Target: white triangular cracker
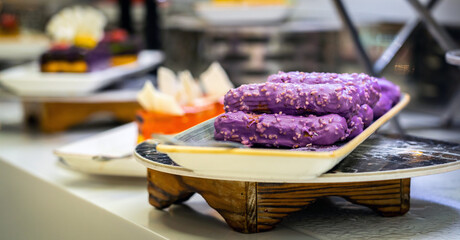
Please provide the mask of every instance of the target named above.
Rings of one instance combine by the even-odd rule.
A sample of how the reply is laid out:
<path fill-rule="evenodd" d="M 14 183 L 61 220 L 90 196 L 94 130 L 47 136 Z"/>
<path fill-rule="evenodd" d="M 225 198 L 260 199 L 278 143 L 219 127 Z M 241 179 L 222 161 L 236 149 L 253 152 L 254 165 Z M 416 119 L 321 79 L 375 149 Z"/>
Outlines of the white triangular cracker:
<path fill-rule="evenodd" d="M 194 79 L 190 71 L 186 70 L 178 73 L 180 74 L 178 74 L 180 85 L 179 95 L 180 102 L 185 104 L 188 105 L 192 105 L 196 99 L 200 98 L 203 94 L 201 89 L 197 82 Z"/>
<path fill-rule="evenodd" d="M 157 77 L 158 87 L 160 92 L 173 96 L 176 96 L 179 89 L 179 88 L 176 75 L 171 69 L 164 67 L 159 67 Z"/>
<path fill-rule="evenodd" d="M 144 85 L 143 89 L 137 94 L 137 99 L 141 106 L 146 110 L 152 112 L 175 115 L 184 115 L 185 113 L 181 107 L 174 98 L 173 96 L 157 91 L 150 81 L 147 81 Z"/>
<path fill-rule="evenodd" d="M 202 85 L 207 95 L 213 99 L 217 100 L 218 99 L 225 95 L 228 91 L 234 87 L 225 71 L 219 63 L 213 62 L 207 70 L 201 74 L 200 79 Z"/>

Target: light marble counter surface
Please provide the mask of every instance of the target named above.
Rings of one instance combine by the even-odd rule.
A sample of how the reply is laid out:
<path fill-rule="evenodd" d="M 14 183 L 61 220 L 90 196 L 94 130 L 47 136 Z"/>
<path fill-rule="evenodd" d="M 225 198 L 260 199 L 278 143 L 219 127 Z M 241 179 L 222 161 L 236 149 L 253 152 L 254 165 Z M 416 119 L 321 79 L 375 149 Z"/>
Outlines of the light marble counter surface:
<path fill-rule="evenodd" d="M 67 169 L 59 165 L 57 159 L 52 153 L 53 149 L 107 130 L 107 127 L 94 128 L 87 130 L 74 130 L 64 133 L 45 135 L 12 129 L 0 130 L 0 239 L 192 239 L 359 239 L 382 238 L 405 239 L 460 239 L 460 171 L 416 178 L 412 179 L 411 209 L 405 216 L 392 218 L 380 217 L 367 208 L 351 204 L 339 198 L 331 198 L 320 201 L 304 211 L 289 216 L 273 231 L 255 234 L 243 234 L 232 231 L 221 218 L 200 196 L 196 195 L 183 205 L 176 205 L 166 210 L 156 210 L 149 205 L 145 179 L 87 175 Z"/>

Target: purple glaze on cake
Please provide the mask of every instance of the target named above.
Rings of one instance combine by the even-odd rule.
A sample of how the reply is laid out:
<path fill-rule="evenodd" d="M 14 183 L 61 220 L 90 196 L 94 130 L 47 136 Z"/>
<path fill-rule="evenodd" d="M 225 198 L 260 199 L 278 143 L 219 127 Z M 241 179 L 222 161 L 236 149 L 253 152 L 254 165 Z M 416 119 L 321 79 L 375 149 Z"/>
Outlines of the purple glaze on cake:
<path fill-rule="evenodd" d="M 381 97 L 375 106 L 374 105 L 373 111 L 374 119 L 376 119 L 380 117 L 386 113 L 388 111 L 398 102 L 399 102 L 400 96 L 400 90 L 399 86 L 396 85 L 389 81 L 384 78 L 379 78 L 378 82 L 381 88 Z"/>
<path fill-rule="evenodd" d="M 319 145 L 330 145 L 346 137 L 347 125 L 346 119 L 336 114 L 331 114 L 317 117 L 313 115 L 307 117 L 299 116 L 293 116 L 281 114 L 250 114 L 239 111 L 237 112 L 231 112 L 219 115 L 216 119 L 214 124 L 215 128 L 215 139 L 219 140 L 240 142 L 246 145 L 252 145 L 256 144 L 268 147 L 304 147 L 310 144 Z"/>
<path fill-rule="evenodd" d="M 373 110 L 369 105 L 365 104 L 366 105 L 362 105 L 358 111 L 358 117 L 362 117 L 361 118 L 364 124 L 364 127 L 367 127 L 372 123 L 373 119 Z"/>
<path fill-rule="evenodd" d="M 356 115 L 352 117 L 347 121 L 348 125 L 348 128 L 346 134 L 346 139 L 350 140 L 351 139 L 352 139 L 358 135 L 363 132 L 364 128 L 364 123 L 361 117 L 360 117 Z"/>
<path fill-rule="evenodd" d="M 307 115 L 313 113 L 319 115 L 334 113 L 344 116 L 352 112 L 358 111 L 361 105 L 366 104 L 361 101 L 358 91 L 358 87 L 352 85 L 334 84 L 311 84 L 274 83 L 266 82 L 268 83 L 243 85 L 235 89 L 231 89 L 224 97 L 225 108 L 226 112 L 233 112 L 242 111 L 248 113 L 283 113 L 289 115 Z"/>
<path fill-rule="evenodd" d="M 365 127 L 369 126 L 372 123 L 373 119 L 373 110 L 369 105 L 365 104 L 363 105 L 361 105 L 355 112 L 351 112 L 344 115 L 348 122 L 350 122 L 350 119 L 355 116 L 360 117 L 363 122 L 364 126 Z"/>
<path fill-rule="evenodd" d="M 399 102 L 400 96 L 400 90 L 399 86 L 389 81 L 384 78 L 380 78 L 379 80 L 378 78 L 378 84 L 379 84 L 381 88 L 381 92 L 388 96 L 390 100 L 394 103 Z"/>
<path fill-rule="evenodd" d="M 378 83 L 377 78 L 372 77 L 366 74 L 362 73 L 359 74 L 355 73 L 350 74 L 346 73 L 341 74 L 333 73 L 320 73 L 316 72 L 308 73 L 296 71 L 297 72 L 281 72 L 281 70 L 278 74 L 274 74 L 268 77 L 267 82 L 284 83 L 307 84 L 340 84 L 344 86 L 353 86 L 357 87 L 358 94 L 361 99 L 361 104 L 367 104 L 372 107 L 376 104 L 380 96 L 380 87 Z"/>
<path fill-rule="evenodd" d="M 392 108 L 393 104 L 392 100 L 385 94 L 382 93 L 382 95 L 380 99 L 377 103 L 373 110 L 373 114 L 375 119 L 377 119 L 383 115 Z"/>
<path fill-rule="evenodd" d="M 216 118 L 215 125 L 215 139 L 220 140 L 234 141 L 249 145 L 259 145 L 269 147 L 291 147 L 304 149 L 308 151 L 313 145 L 318 148 L 333 144 L 338 141 L 349 140 L 362 133 L 364 129 L 370 125 L 374 119 L 381 116 L 399 101 L 400 93 L 399 87 L 384 79 L 379 79 L 362 74 L 311 73 L 295 72 L 280 72 L 269 77 L 266 83 L 243 85 L 236 89 L 230 90 L 225 96 L 224 101 L 226 113 Z"/>

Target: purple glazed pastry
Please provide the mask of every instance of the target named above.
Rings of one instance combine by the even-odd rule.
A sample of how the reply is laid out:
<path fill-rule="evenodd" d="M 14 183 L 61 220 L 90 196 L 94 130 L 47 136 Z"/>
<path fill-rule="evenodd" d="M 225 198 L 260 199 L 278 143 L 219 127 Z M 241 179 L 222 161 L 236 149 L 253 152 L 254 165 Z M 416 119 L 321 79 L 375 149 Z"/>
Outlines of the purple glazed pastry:
<path fill-rule="evenodd" d="M 296 72 L 280 72 L 269 77 L 266 83 L 243 85 L 236 89 L 231 90 L 224 96 L 224 101 L 226 113 L 217 117 L 215 123 L 215 136 L 216 140 L 234 141 L 249 145 L 256 145 L 270 147 L 289 147 L 308 150 L 313 146 L 317 148 L 331 145 L 339 141 L 352 139 L 361 133 L 372 123 L 373 119 L 382 115 L 392 107 L 399 99 L 400 94 L 399 87 L 384 79 L 379 79 L 362 74 L 311 73 Z"/>
<path fill-rule="evenodd" d="M 263 114 L 259 115 L 246 113 L 240 111 L 232 113 L 225 113 L 218 116 L 215 121 L 215 139 L 219 140 L 240 142 L 246 145 L 260 145 L 268 147 L 304 147 L 310 144 L 319 145 L 330 145 L 346 137 L 347 126 L 346 119 L 336 114 L 331 114 L 318 117 L 313 115 L 307 117 L 299 116 L 293 116 L 281 114 Z"/>
<path fill-rule="evenodd" d="M 340 84 L 344 86 L 353 86 L 357 87 L 358 94 L 361 99 L 361 104 L 367 104 L 372 107 L 376 104 L 380 96 L 380 87 L 378 83 L 377 78 L 375 78 L 363 73 L 359 74 L 355 73 L 350 74 L 346 73 L 341 74 L 333 73 L 322 73 L 314 72 L 310 73 L 300 72 L 280 72 L 276 74 L 269 76 L 267 82 L 287 83 L 302 84 Z"/>
<path fill-rule="evenodd" d="M 372 123 L 373 119 L 373 110 L 369 105 L 365 104 L 366 105 L 362 105 L 358 111 L 358 112 L 357 116 L 361 118 L 364 124 L 364 127 L 367 127 Z"/>
<path fill-rule="evenodd" d="M 388 96 L 389 99 L 394 103 L 398 102 L 400 98 L 400 87 L 395 84 L 389 81 L 384 78 L 380 78 L 379 80 L 378 78 L 378 84 L 379 84 L 381 88 L 381 92 Z"/>
<path fill-rule="evenodd" d="M 248 113 L 283 113 L 289 115 L 307 115 L 313 113 L 319 115 L 334 113 L 345 116 L 351 112 L 357 112 L 363 103 L 359 96 L 357 87 L 340 84 L 316 84 L 312 85 L 308 84 L 274 83 L 267 82 L 262 84 L 253 84 L 243 85 L 235 89 L 231 89 L 224 97 L 225 108 L 226 112 L 233 112 L 242 111 Z"/>
<path fill-rule="evenodd" d="M 374 105 L 373 111 L 374 119 L 376 119 L 380 117 L 386 113 L 388 111 L 398 102 L 399 102 L 400 96 L 400 87 L 387 80 L 383 78 L 382 78 L 377 80 L 381 88 L 381 97 L 375 106 Z"/>
<path fill-rule="evenodd" d="M 374 118 L 377 119 L 383 115 L 392 108 L 393 103 L 389 97 L 387 95 L 383 94 L 382 95 L 379 101 L 374 108 L 373 111 Z"/>
<path fill-rule="evenodd" d="M 348 139 L 352 139 L 358 135 L 363 132 L 364 128 L 364 123 L 362 119 L 362 118 L 357 115 L 356 115 L 347 120 L 349 121 L 346 122 L 348 123 L 348 128 L 346 132 L 346 138 Z"/>
<path fill-rule="evenodd" d="M 373 119 L 373 110 L 369 105 L 365 104 L 363 105 L 361 105 L 355 112 L 351 112 L 347 114 L 346 114 L 343 116 L 347 119 L 348 123 L 350 119 L 355 116 L 360 117 L 363 122 L 365 128 L 366 127 L 367 127 L 372 123 Z"/>
<path fill-rule="evenodd" d="M 346 138 L 349 140 L 354 138 L 356 136 L 363 132 L 365 128 L 366 128 L 372 123 L 373 119 L 373 111 L 371 107 L 369 105 L 365 104 L 365 105 L 360 106 L 359 110 L 356 112 L 346 116 L 345 117 L 347 120 L 348 129 L 346 134 Z"/>

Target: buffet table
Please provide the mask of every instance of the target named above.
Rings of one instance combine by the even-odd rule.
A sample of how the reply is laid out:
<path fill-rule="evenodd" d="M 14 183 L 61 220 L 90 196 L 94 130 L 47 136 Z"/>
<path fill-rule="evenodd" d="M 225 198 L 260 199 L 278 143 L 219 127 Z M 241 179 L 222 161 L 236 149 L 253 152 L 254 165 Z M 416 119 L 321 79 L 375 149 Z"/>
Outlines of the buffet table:
<path fill-rule="evenodd" d="M 0 210 L 0 239 L 7 239 L 181 239 L 214 238 L 218 236 L 223 239 L 243 238 L 248 239 L 256 238 L 273 239 L 285 238 L 290 239 L 331 239 L 339 237 L 343 239 L 378 237 L 429 239 L 455 239 L 460 237 L 460 171 L 422 177 L 412 178 L 411 209 L 405 216 L 390 218 L 381 217 L 364 207 L 350 204 L 339 198 L 324 199 L 309 207 L 307 211 L 300 212 L 288 217 L 272 231 L 258 234 L 243 234 L 235 232 L 228 228 L 221 218 L 198 194 L 183 205 L 175 205 L 166 210 L 160 211 L 149 205 L 145 179 L 141 178 L 108 177 L 88 175 L 67 169 L 61 165 L 52 153 L 53 149 L 71 142 L 88 137 L 111 127 L 95 127 L 84 130 L 75 130 L 60 134 L 46 135 L 35 133 L 25 133 L 10 128 L 0 131 Z"/>

